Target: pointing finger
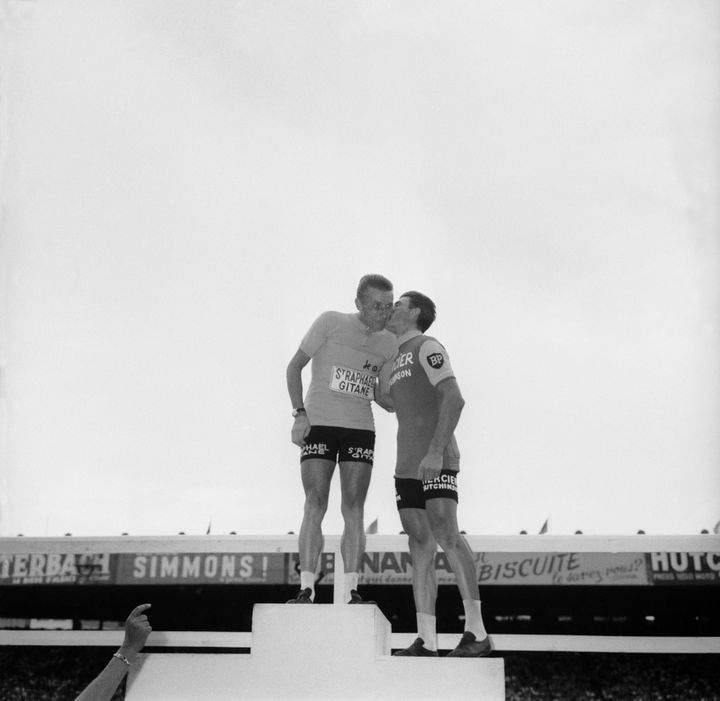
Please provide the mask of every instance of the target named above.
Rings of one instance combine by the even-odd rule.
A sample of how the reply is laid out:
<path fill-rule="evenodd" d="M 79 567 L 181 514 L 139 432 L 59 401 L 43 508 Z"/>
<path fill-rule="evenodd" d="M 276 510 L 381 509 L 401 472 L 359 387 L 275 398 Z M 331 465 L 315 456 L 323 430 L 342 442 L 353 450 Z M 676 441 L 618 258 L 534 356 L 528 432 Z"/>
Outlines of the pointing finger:
<path fill-rule="evenodd" d="M 127 618 L 132 618 L 136 617 L 153 605 L 149 603 L 145 603 L 147 604 L 142 604 L 136 607 L 130 614 Z"/>

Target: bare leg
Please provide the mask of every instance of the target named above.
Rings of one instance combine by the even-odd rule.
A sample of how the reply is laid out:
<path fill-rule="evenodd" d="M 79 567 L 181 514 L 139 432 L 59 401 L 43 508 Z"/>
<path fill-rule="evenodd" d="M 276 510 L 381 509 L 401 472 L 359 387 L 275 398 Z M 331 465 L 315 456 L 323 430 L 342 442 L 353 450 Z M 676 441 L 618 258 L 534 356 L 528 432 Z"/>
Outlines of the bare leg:
<path fill-rule="evenodd" d="M 305 460 L 301 465 L 302 481 L 305 493 L 304 515 L 300 530 L 298 544 L 301 570 L 316 572 L 322 546 L 323 539 L 321 526 L 323 518 L 327 510 L 330 485 L 335 466 L 335 462 L 319 459 Z"/>
<path fill-rule="evenodd" d="M 477 575 L 473 554 L 466 540 L 459 532 L 457 521 L 457 504 L 454 500 L 445 498 L 427 499 L 425 504 L 428 518 L 434 535 L 438 543 L 443 549 L 453 570 L 462 599 L 465 612 L 465 631 L 461 640 L 453 651 L 447 654 L 453 657 L 481 657 L 491 654 L 493 647 L 482 620 L 481 605 Z"/>
<path fill-rule="evenodd" d="M 344 566 L 346 572 L 359 572 L 365 548 L 364 517 L 364 506 L 373 467 L 369 463 L 357 462 L 339 462 L 342 500 L 341 509 L 344 520 L 344 528 L 341 540 L 341 550 Z"/>
<path fill-rule="evenodd" d="M 408 535 L 409 549 L 411 555 L 413 568 L 412 575 L 413 595 L 417 612 L 435 616 L 435 607 L 437 596 L 437 580 L 435 566 L 435 557 L 437 546 L 425 510 L 412 508 L 399 509 L 402 526 Z"/>
<path fill-rule="evenodd" d="M 459 532 L 457 521 L 457 504 L 453 499 L 439 498 L 427 500 L 426 505 L 427 516 L 434 536 L 438 543 L 445 553 L 456 577 L 458 587 L 463 600 L 470 599 L 476 600 L 480 599 L 476 568 L 472 552 L 467 542 Z"/>

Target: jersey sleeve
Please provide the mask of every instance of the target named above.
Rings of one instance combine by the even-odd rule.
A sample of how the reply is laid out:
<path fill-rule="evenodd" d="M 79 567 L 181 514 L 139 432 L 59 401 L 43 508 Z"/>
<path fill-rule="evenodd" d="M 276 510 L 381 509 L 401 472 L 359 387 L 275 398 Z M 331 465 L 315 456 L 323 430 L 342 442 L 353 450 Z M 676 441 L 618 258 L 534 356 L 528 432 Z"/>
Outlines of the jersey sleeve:
<path fill-rule="evenodd" d="M 420 365 L 424 370 L 431 384 L 435 386 L 443 380 L 455 377 L 447 352 L 439 342 L 434 339 L 427 339 L 421 346 L 418 353 Z"/>
<path fill-rule="evenodd" d="M 325 312 L 318 317 L 313 323 L 303 338 L 300 344 L 300 350 L 306 353 L 309 357 L 313 357 L 318 350 L 326 341 L 328 337 L 329 321 L 329 313 Z"/>

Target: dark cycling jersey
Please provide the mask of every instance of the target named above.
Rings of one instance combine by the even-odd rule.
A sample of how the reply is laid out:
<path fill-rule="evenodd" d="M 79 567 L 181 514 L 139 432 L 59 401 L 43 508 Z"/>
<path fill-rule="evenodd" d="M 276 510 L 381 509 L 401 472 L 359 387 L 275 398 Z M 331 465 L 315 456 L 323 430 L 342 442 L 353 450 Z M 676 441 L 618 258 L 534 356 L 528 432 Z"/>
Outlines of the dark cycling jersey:
<path fill-rule="evenodd" d="M 454 377 L 446 349 L 435 339 L 418 332 L 408 339 L 403 338 L 388 381 L 389 391 L 398 418 L 396 478 L 419 478 L 419 465 L 426 454 L 437 424 L 439 401 L 436 385 L 442 381 Z M 459 470 L 459 454 L 454 437 L 444 452 L 443 467 L 452 470 Z"/>

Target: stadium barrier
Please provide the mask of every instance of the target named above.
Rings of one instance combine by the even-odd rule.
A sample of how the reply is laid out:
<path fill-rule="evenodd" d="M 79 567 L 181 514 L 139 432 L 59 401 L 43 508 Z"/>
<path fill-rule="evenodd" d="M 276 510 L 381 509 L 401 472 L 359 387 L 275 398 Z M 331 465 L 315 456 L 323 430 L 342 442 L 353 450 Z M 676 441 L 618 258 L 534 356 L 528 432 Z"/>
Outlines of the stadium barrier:
<path fill-rule="evenodd" d="M 33 538 L 29 537 L 0 538 L 0 556 L 58 553 L 66 554 L 141 553 L 148 555 L 182 553 L 297 553 L 297 535 L 208 535 L 184 536 L 146 536 Z M 711 534 L 679 536 L 645 535 L 466 535 L 468 541 L 474 552 L 497 553 L 678 553 L 713 555 L 713 563 L 720 563 L 720 536 Z M 496 647 L 499 651 L 544 651 L 668 653 L 720 653 L 720 637 L 591 636 L 579 635 L 493 635 Z M 119 631 L 52 631 L 0 630 L 0 645 L 117 645 L 121 635 Z M 252 648 L 252 634 L 248 631 L 234 633 L 205 631 L 172 632 L 154 631 L 151 646 L 161 647 Z M 326 535 L 323 552 L 334 553 L 333 603 L 341 606 L 344 587 L 339 535 Z M 366 552 L 405 552 L 408 538 L 400 535 L 367 535 Z M 413 640 L 414 634 L 392 633 L 392 648 L 406 647 Z M 459 636 L 442 633 L 437 641 L 441 649 L 453 648 Z"/>

